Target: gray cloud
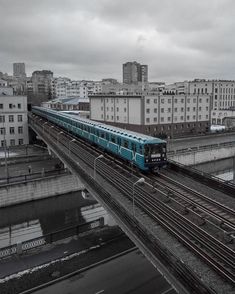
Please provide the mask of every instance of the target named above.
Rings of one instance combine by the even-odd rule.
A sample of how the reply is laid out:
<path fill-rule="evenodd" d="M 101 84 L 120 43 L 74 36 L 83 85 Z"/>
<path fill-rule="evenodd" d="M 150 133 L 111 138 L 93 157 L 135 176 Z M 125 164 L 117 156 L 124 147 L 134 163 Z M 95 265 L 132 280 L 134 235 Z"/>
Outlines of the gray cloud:
<path fill-rule="evenodd" d="M 39 1 L 21 0 L 0 0 L 0 71 L 12 72 L 12 63 L 18 61 L 25 62 L 28 74 L 37 69 L 51 69 L 55 76 L 62 75 L 77 79 L 100 79 L 104 77 L 113 77 L 121 80 L 121 73 L 122 63 L 131 60 L 136 60 L 149 66 L 149 74 L 150 80 L 163 80 L 168 82 L 189 79 L 196 77 L 221 78 L 234 79 L 235 57 L 235 42 L 233 36 L 235 25 L 234 15 L 235 7 L 235 2 L 231 0 L 206 0 L 202 1 L 184 0 L 150 0 L 146 1 L 138 0 L 62 0 L 43 0 Z"/>

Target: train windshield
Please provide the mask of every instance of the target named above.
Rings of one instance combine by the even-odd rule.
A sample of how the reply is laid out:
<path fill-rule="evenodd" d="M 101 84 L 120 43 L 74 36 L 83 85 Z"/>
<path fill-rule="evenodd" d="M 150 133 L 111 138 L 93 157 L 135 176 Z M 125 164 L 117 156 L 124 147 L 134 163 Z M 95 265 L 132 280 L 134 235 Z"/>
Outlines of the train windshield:
<path fill-rule="evenodd" d="M 144 151 L 145 156 L 151 156 L 151 154 L 161 154 L 166 152 L 166 145 L 165 143 L 163 144 L 153 144 L 145 145 L 145 153 Z"/>

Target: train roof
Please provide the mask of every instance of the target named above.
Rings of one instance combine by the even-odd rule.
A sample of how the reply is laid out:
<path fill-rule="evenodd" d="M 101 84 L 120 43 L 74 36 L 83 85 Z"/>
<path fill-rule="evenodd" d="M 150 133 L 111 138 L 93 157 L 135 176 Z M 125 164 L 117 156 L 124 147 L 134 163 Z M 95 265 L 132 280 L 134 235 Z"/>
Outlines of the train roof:
<path fill-rule="evenodd" d="M 153 143 L 151 144 L 158 143 L 163 143 L 167 142 L 159 138 L 157 138 L 143 134 L 116 127 L 109 125 L 104 124 L 99 122 L 93 121 L 89 119 L 78 117 L 77 115 L 67 114 L 69 113 L 64 113 L 46 108 L 40 107 L 34 107 L 37 109 L 45 110 L 47 112 L 55 113 L 55 114 L 72 119 L 76 121 L 79 121 L 88 125 L 93 126 L 100 129 L 105 131 L 106 130 L 113 133 L 117 135 L 118 134 L 127 138 L 132 139 L 135 141 L 146 143 Z"/>

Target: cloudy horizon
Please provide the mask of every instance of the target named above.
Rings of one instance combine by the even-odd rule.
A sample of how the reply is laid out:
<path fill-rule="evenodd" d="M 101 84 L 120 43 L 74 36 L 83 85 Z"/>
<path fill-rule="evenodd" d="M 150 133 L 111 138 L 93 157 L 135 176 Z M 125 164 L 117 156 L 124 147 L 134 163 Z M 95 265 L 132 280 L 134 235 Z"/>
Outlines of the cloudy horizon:
<path fill-rule="evenodd" d="M 25 62 L 28 76 L 35 70 L 47 69 L 53 71 L 54 76 L 65 76 L 78 80 L 82 79 L 99 80 L 103 78 L 115 78 L 122 82 L 122 64 L 128 61 L 135 61 L 149 66 L 149 81 L 177 82 L 196 78 L 221 79 L 235 79 L 234 71 L 235 67 L 235 42 L 232 36 L 235 26 L 235 20 L 233 16 L 235 8 L 235 2 L 231 0 L 206 0 L 198 2 L 190 0 L 167 0 L 163 1 L 157 0 L 142 1 L 138 0 L 91 0 L 87 1 L 77 0 L 50 0 L 33 1 L 25 0 L 0 0 L 0 16 L 1 20 L 0 37 L 0 71 L 5 73 L 12 74 L 12 62 Z"/>

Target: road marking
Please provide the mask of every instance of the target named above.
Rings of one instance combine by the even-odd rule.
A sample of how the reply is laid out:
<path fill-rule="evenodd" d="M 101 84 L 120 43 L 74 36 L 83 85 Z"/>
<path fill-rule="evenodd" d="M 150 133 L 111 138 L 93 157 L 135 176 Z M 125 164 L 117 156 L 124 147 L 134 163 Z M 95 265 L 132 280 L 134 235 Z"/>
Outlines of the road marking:
<path fill-rule="evenodd" d="M 104 290 L 101 290 L 97 292 L 94 294 L 99 294 L 104 292 Z"/>

